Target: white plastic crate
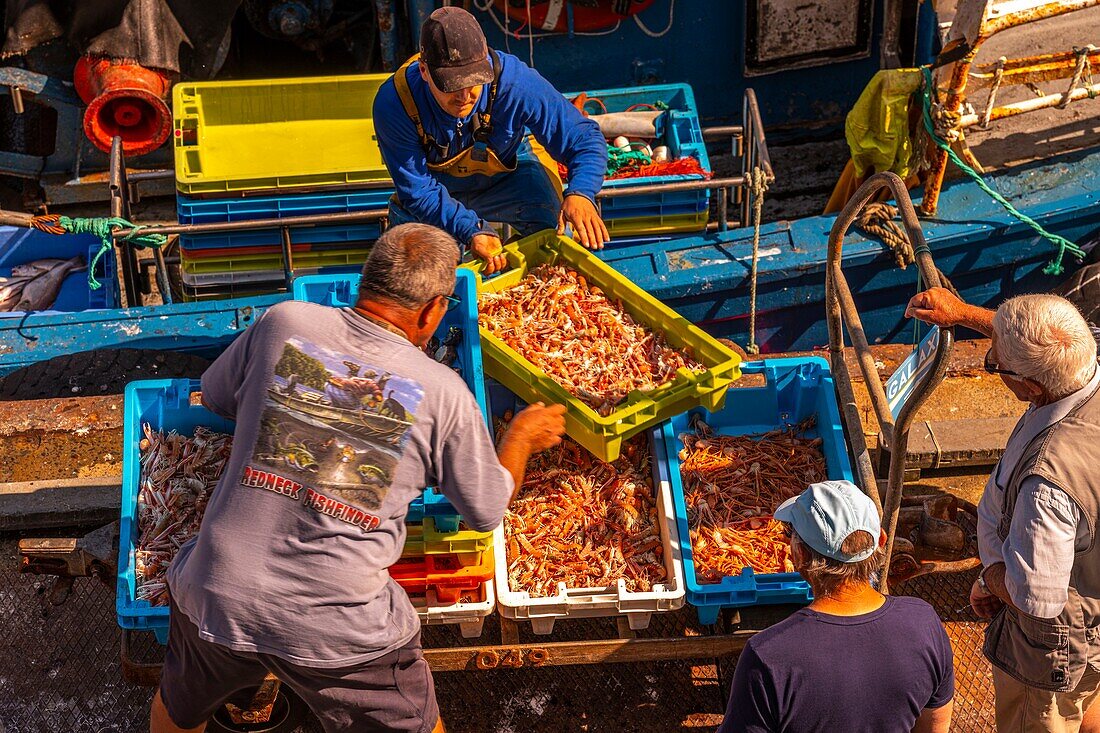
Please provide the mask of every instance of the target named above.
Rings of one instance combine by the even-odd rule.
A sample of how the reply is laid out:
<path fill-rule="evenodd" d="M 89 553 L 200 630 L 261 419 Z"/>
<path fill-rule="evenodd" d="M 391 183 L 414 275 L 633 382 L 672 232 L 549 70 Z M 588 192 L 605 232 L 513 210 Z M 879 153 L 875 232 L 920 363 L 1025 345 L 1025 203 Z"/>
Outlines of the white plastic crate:
<path fill-rule="evenodd" d="M 654 613 L 677 610 L 684 604 L 685 587 L 678 532 L 675 519 L 662 436 L 659 428 L 650 432 L 651 462 L 657 494 L 658 528 L 663 549 L 663 560 L 669 581 L 655 585 L 651 592 L 629 592 L 621 578 L 613 588 L 569 588 L 559 582 L 556 596 L 532 598 L 526 591 L 511 591 L 508 580 L 507 548 L 502 527 L 495 539 L 494 548 L 496 565 L 495 575 L 498 592 L 498 610 L 503 617 L 519 620 L 530 620 L 534 634 L 552 634 L 556 620 L 566 618 L 611 617 L 625 615 L 632 630 L 646 629 Z"/>
<path fill-rule="evenodd" d="M 434 590 L 429 590 L 426 597 L 409 597 L 423 625 L 458 625 L 462 638 L 478 638 L 482 635 L 485 618 L 491 614 L 496 605 L 496 597 L 494 581 L 490 580 L 483 584 L 484 601 L 441 605 L 440 606 Z"/>

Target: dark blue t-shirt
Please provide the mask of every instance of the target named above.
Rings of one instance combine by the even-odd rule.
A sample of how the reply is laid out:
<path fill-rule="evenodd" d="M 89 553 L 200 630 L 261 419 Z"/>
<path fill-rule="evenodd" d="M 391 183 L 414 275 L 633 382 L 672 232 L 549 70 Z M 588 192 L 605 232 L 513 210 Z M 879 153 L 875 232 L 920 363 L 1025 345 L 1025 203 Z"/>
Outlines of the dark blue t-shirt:
<path fill-rule="evenodd" d="M 804 609 L 751 638 L 737 663 L 726 717 L 718 733 L 865 733 L 909 732 L 923 709 L 941 707 L 952 699 L 954 691 L 953 652 L 939 617 L 928 603 L 914 598 L 889 596 L 881 608 L 861 616 L 835 616 Z"/>

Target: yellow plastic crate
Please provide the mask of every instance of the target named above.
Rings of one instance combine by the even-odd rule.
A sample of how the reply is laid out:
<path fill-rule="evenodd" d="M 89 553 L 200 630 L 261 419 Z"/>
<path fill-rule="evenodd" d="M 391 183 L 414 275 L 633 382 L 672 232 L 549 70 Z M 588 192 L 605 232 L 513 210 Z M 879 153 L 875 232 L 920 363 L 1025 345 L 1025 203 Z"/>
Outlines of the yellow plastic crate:
<path fill-rule="evenodd" d="M 521 355 L 485 329 L 480 327 L 485 373 L 502 384 L 527 403 L 541 401 L 566 405 L 566 430 L 569 436 L 605 462 L 618 458 L 622 441 L 664 420 L 698 406 L 714 411 L 723 405 L 727 388 L 740 376 L 740 359 L 738 355 L 633 283 L 571 239 L 547 230 L 506 246 L 504 250 L 510 269 L 497 277 L 481 280 L 479 262 L 463 265 L 479 273 L 478 292 L 498 292 L 517 285 L 530 270 L 542 264 L 563 264 L 581 273 L 589 283 L 600 287 L 610 299 L 621 301 L 624 308 L 635 320 L 664 337 L 672 348 L 688 350 L 707 369 L 697 374 L 683 368 L 670 383 L 647 392 L 633 391 L 608 416 L 602 416 Z"/>
<path fill-rule="evenodd" d="M 454 555 L 462 566 L 477 565 L 482 564 L 486 553 L 493 548 L 493 532 L 479 532 L 462 528 L 453 532 L 441 532 L 436 529 L 434 519 L 427 516 L 422 523 L 406 523 L 406 540 L 401 557 L 417 557 L 425 555 Z"/>
<path fill-rule="evenodd" d="M 283 263 L 282 254 L 247 254 L 222 257 L 205 257 L 191 260 L 184 253 L 181 257 L 181 270 L 188 275 L 274 270 L 282 271 Z M 306 252 L 293 255 L 294 270 L 353 265 L 361 266 L 370 254 L 370 247 L 331 251 Z"/>
<path fill-rule="evenodd" d="M 175 169 L 178 190 L 190 195 L 221 194 L 228 192 L 313 188 L 321 186 L 360 186 L 391 181 L 376 141 L 372 112 L 374 98 L 388 74 L 357 75 L 245 81 L 240 80 L 176 84 L 173 92 Z"/>
<path fill-rule="evenodd" d="M 603 220 L 610 234 L 615 237 L 642 236 L 652 234 L 689 233 L 699 232 L 705 230 L 709 217 L 709 211 L 705 210 L 697 213 L 681 214 L 664 216 L 630 217 Z"/>

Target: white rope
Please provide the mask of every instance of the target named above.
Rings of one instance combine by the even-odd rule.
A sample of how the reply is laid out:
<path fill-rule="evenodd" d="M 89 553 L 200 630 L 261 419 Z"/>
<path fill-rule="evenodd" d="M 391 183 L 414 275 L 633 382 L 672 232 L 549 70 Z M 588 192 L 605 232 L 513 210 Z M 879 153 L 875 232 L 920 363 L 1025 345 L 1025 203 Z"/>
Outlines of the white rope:
<path fill-rule="evenodd" d="M 659 32 L 655 32 L 649 29 L 642 21 L 639 14 L 634 14 L 633 19 L 640 30 L 646 35 L 652 38 L 659 38 L 664 36 L 671 30 L 674 20 L 674 9 L 676 0 L 669 0 L 669 13 L 668 22 L 665 28 Z"/>
<path fill-rule="evenodd" d="M 753 198 L 753 233 L 750 290 L 750 311 L 749 340 L 746 351 L 751 354 L 759 354 L 760 350 L 756 340 L 757 290 L 760 230 L 764 195 L 768 187 L 767 177 L 763 170 L 757 167 L 752 169 L 750 177 L 749 187 Z"/>
<path fill-rule="evenodd" d="M 1091 66 L 1089 54 L 1097 49 L 1091 44 L 1083 48 L 1074 48 L 1073 50 L 1077 57 L 1077 61 L 1074 74 L 1067 90 L 1062 96 L 1062 100 L 1056 107 L 1063 108 L 1067 106 L 1071 100 L 1070 96 L 1080 83 L 1087 70 L 1089 76 L 1090 86 L 1091 84 Z"/>
<path fill-rule="evenodd" d="M 529 54 L 529 64 L 531 68 L 535 68 L 534 56 L 533 52 L 534 46 L 534 38 L 532 32 L 528 32 Z M 526 0 L 527 16 L 529 27 L 531 23 L 531 0 Z"/>
<path fill-rule="evenodd" d="M 996 96 L 1002 81 L 1004 66 L 1007 60 L 1005 56 L 1001 56 L 996 63 L 993 81 L 990 90 L 985 110 L 983 114 L 981 125 L 984 128 L 988 127 L 995 101 Z"/>

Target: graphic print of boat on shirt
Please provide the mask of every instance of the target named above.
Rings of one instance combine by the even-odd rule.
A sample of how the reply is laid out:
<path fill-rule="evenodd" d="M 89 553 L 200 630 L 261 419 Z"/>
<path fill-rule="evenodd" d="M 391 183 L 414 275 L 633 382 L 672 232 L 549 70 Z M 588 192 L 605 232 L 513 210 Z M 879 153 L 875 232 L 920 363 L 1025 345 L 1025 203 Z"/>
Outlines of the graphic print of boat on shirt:
<path fill-rule="evenodd" d="M 379 366 L 293 338 L 287 341 L 268 388 L 260 429 L 250 468 L 274 474 L 363 510 L 376 510 L 385 498 L 408 437 L 424 389 L 417 382 L 391 374 Z"/>

